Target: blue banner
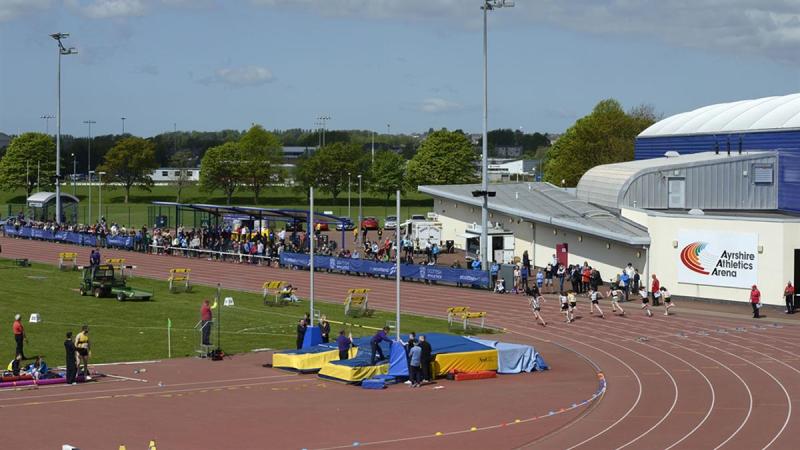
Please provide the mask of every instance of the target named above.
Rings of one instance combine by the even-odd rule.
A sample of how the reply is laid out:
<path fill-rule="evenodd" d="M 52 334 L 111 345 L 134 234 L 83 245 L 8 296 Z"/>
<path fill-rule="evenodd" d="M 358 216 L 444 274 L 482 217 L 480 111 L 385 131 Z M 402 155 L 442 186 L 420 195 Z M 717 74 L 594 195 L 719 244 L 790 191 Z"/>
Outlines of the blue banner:
<path fill-rule="evenodd" d="M 411 279 L 480 286 L 485 287 L 489 286 L 489 277 L 487 272 L 467 269 L 460 269 L 437 266 L 410 264 L 401 264 L 401 277 Z M 348 258 L 339 258 L 317 255 L 315 259 L 315 268 L 319 270 L 332 270 L 344 272 L 349 272 L 394 278 L 396 273 L 396 265 L 392 263 Z M 280 257 L 280 264 L 284 266 L 291 266 L 307 268 L 310 264 L 309 254 L 300 254 L 283 252 Z"/>
<path fill-rule="evenodd" d="M 18 231 L 14 225 L 4 224 L 6 235 L 43 240 L 63 242 L 79 245 L 94 246 L 98 243 L 95 235 L 70 231 L 53 231 L 29 227 L 20 227 Z M 106 238 L 107 246 L 128 249 L 133 249 L 133 237 L 127 236 L 109 236 Z"/>

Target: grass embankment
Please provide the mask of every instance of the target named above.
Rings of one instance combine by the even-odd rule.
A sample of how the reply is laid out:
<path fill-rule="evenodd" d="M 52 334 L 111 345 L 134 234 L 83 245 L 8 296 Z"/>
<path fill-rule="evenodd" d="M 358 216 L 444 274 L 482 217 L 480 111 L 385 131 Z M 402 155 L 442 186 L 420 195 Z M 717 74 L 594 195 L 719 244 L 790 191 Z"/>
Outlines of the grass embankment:
<path fill-rule="evenodd" d="M 176 191 L 174 186 L 154 186 L 150 192 L 133 187 L 128 205 L 124 203 L 124 190 L 118 186 L 104 186 L 102 194 L 103 201 L 102 213 L 108 221 L 139 227 L 149 222 L 148 209 L 153 201 L 176 201 Z M 293 189 L 282 187 L 274 187 L 262 191 L 258 204 L 254 202 L 252 194 L 245 190 L 234 193 L 231 204 L 243 206 L 255 206 L 267 208 L 308 209 L 306 195 Z M 374 216 L 382 220 L 387 215 L 395 214 L 395 199 L 388 200 L 383 196 L 377 196 L 364 192 L 362 198 L 362 216 Z M 409 192 L 403 196 L 401 214 L 404 220 L 414 214 L 425 214 L 433 209 L 433 201 L 429 196 L 415 192 Z M 329 195 L 317 192 L 315 196 L 315 212 L 331 211 L 335 215 L 344 217 L 348 215 L 348 207 L 347 190 L 334 201 Z M 226 205 L 226 199 L 218 193 L 203 193 L 197 185 L 184 187 L 180 202 Z M 25 205 L 25 191 L 0 192 L 0 217 L 4 217 L 10 212 L 15 215 Z M 74 191 L 81 202 L 78 213 L 78 221 L 85 224 L 88 219 L 88 203 L 89 187 L 85 185 L 77 185 Z M 358 218 L 358 194 L 356 182 L 351 193 L 351 201 L 350 216 L 354 222 Z M 162 207 L 160 212 L 154 208 L 151 213 L 169 216 L 169 227 L 175 224 L 175 208 Z M 192 226 L 195 219 L 199 227 L 201 217 L 189 212 L 183 212 L 180 222 Z M 97 217 L 99 188 L 95 183 L 92 193 L 92 216 Z M 63 192 L 73 194 L 73 187 L 69 184 L 63 187 Z"/>
<path fill-rule="evenodd" d="M 14 343 L 10 328 L 14 314 L 22 314 L 29 340 L 25 347 L 26 356 L 40 354 L 60 365 L 64 356 L 63 343 L 65 331 L 79 332 L 81 324 L 89 324 L 93 350 L 93 363 L 160 359 L 167 358 L 167 318 L 172 320 L 172 356 L 177 357 L 193 355 L 199 336 L 193 328 L 199 320 L 199 309 L 204 298 L 213 299 L 217 289 L 195 285 L 189 293 L 169 293 L 166 281 L 135 277 L 129 279 L 129 285 L 154 292 L 153 300 L 119 302 L 112 298 L 83 297 L 79 295 L 80 271 L 59 271 L 57 267 L 39 264 L 24 268 L 14 266 L 12 261 L 0 259 L 0 277 L 3 288 L 0 299 L 0 319 L 6 332 L 0 346 L 0 361 L 5 363 L 13 358 Z M 222 289 L 221 298 L 234 297 L 235 307 L 221 307 L 222 348 L 229 353 L 245 352 L 260 348 L 294 348 L 297 322 L 308 309 L 308 302 L 282 307 L 265 307 L 260 294 Z M 394 313 L 377 311 L 370 317 L 345 319 L 342 304 L 316 301 L 315 306 L 332 321 L 344 321 L 368 327 L 381 327 L 395 318 Z M 444 320 L 408 315 L 401 315 L 403 331 L 447 332 L 448 324 Z M 357 327 L 346 327 L 355 336 L 373 334 L 374 330 Z M 44 320 L 40 323 L 27 323 L 31 313 L 39 313 Z M 332 334 L 336 334 L 343 326 L 332 322 Z M 220 317 L 219 311 L 215 310 L 215 319 Z M 216 325 L 213 334 L 216 343 Z"/>

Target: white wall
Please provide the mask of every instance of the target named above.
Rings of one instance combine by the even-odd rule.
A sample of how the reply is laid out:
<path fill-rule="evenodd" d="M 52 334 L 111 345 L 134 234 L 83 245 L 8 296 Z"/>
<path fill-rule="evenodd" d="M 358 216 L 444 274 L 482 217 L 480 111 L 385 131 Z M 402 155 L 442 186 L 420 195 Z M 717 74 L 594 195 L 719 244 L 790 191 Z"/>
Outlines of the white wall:
<path fill-rule="evenodd" d="M 534 265 L 544 268 L 552 259 L 552 255 L 556 253 L 556 244 L 567 243 L 569 248 L 568 264 L 581 264 L 585 262 L 598 269 L 605 280 L 615 276 L 629 261 L 638 269 L 644 278 L 646 255 L 645 250 L 558 228 L 555 233 L 552 226 L 544 224 L 536 224 L 503 214 L 490 213 L 490 222 L 500 222 L 506 230 L 513 232 L 515 239 L 514 255 L 521 258 L 526 249 Z M 463 248 L 464 240 L 462 236 L 467 226 L 473 223 L 480 224 L 481 208 L 457 203 L 450 200 L 435 198 L 434 209 L 439 216 L 438 220 L 442 223 L 442 240 L 453 240 Z"/>
<path fill-rule="evenodd" d="M 745 302 L 749 302 L 749 289 L 701 285 L 678 282 L 678 269 L 680 248 L 673 247 L 673 241 L 677 241 L 679 230 L 683 229 L 756 233 L 758 237 L 758 245 L 763 247 L 763 252 L 757 255 L 758 261 L 757 284 L 762 294 L 762 303 L 779 305 L 784 304 L 782 293 L 787 281 L 794 281 L 794 249 L 800 248 L 800 221 L 773 220 L 748 217 L 736 217 L 728 218 L 708 216 L 668 215 L 640 210 L 622 209 L 622 215 L 647 227 L 652 238 L 650 261 L 652 273 L 656 273 L 662 285 L 667 287 L 674 295 L 701 298 Z"/>

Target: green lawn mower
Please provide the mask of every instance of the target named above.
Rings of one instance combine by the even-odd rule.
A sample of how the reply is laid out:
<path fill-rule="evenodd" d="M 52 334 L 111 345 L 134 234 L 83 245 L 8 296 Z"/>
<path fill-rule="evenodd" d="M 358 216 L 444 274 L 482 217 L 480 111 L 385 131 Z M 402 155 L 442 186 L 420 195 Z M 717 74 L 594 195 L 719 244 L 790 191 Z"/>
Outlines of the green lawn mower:
<path fill-rule="evenodd" d="M 82 279 L 79 291 L 82 296 L 88 295 L 92 295 L 97 298 L 106 297 L 115 297 L 118 301 L 133 300 L 150 300 L 154 293 L 127 286 L 124 271 L 125 268 L 133 268 L 133 266 L 122 266 L 118 272 L 113 264 L 102 264 L 96 266 L 82 267 Z"/>

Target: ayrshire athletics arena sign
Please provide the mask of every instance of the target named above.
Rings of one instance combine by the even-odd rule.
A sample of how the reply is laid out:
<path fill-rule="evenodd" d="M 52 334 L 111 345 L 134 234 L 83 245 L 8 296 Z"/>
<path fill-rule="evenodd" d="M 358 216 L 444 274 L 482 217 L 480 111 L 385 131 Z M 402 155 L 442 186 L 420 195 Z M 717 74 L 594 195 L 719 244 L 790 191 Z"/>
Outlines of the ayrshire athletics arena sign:
<path fill-rule="evenodd" d="M 679 230 L 678 282 L 682 283 L 743 288 L 750 288 L 757 280 L 757 255 L 758 235 L 753 233 L 741 233 L 700 230 Z"/>

